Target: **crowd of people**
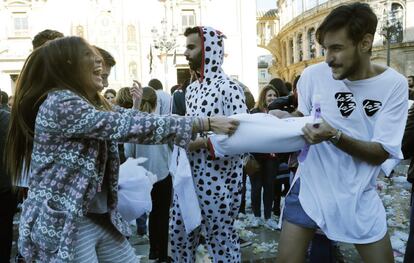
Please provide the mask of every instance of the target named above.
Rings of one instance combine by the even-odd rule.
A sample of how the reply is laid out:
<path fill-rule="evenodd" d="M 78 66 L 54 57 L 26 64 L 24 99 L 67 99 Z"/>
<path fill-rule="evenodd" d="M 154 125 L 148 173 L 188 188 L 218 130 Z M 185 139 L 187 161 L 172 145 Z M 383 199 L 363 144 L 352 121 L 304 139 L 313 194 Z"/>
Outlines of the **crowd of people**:
<path fill-rule="evenodd" d="M 189 28 L 183 33 L 186 38 L 185 56 L 189 63 L 191 78 L 173 87 L 170 95 L 157 78 L 151 79 L 145 87 L 135 79 L 128 88 L 112 89 L 108 78 L 117 61 L 108 51 L 92 45 L 82 38 L 63 34 L 53 30 L 45 30 L 36 35 L 33 41 L 33 49 L 22 69 L 13 96 L 1 92 L 0 127 L 0 195 L 2 203 L 0 222 L 0 262 L 10 262 L 13 235 L 13 219 L 19 202 L 18 261 L 23 262 L 138 262 L 138 258 L 128 240 L 131 235 L 149 236 L 148 258 L 153 262 L 195 262 L 197 246 L 203 242 L 213 262 L 241 262 L 241 247 L 250 243 L 240 238 L 234 222 L 246 214 L 246 183 L 250 183 L 252 220 L 250 227 L 263 226 L 272 230 L 281 230 L 276 262 L 334 262 L 331 256 L 323 254 L 324 246 L 335 246 L 336 242 L 353 243 L 364 262 L 394 262 L 384 207 L 376 191 L 376 179 L 380 172 L 392 169 L 388 163 L 413 157 L 413 106 L 408 106 L 414 95 L 413 76 L 405 77 L 391 68 L 371 63 L 370 57 L 378 19 L 367 3 L 353 3 L 335 8 L 319 26 L 316 32 L 317 41 L 325 50 L 325 61 L 308 67 L 290 83 L 276 77 L 261 89 L 256 102 L 249 88 L 226 75 L 223 69 L 225 35 L 216 29 L 204 26 Z M 278 118 L 315 116 L 315 122 L 307 124 L 301 130 L 308 145 L 300 152 L 282 153 L 254 152 L 222 157 L 214 156 L 209 138 L 212 133 L 233 135 L 242 123 L 233 119 L 232 114 L 269 114 Z M 132 233 L 129 225 L 117 210 L 119 166 L 129 158 L 147 158 L 142 166 L 158 178 L 151 191 L 152 211 L 136 219 L 136 233 Z M 186 149 L 197 199 L 201 213 L 201 224 L 189 233 L 185 227 L 185 217 L 170 169 L 174 146 Z M 414 216 L 411 225 L 404 262 L 414 262 Z M 414 165 L 411 161 L 408 180 L 414 182 Z"/>

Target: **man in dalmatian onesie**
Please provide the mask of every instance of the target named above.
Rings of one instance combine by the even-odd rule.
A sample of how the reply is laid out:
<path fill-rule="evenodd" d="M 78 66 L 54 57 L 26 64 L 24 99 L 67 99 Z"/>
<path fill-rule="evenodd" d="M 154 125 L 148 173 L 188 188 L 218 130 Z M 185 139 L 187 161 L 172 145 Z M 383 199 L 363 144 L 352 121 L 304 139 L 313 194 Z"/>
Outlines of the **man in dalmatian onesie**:
<path fill-rule="evenodd" d="M 201 135 L 190 144 L 188 156 L 192 170 L 195 187 L 201 209 L 202 219 L 201 226 L 187 235 L 185 229 L 176 196 L 174 198 L 174 204 L 172 212 L 171 251 L 174 262 L 184 263 L 195 262 L 195 255 L 201 233 L 205 238 L 208 250 L 214 262 L 228 263 L 241 261 L 239 237 L 234 226 L 234 221 L 237 215 L 241 200 L 242 161 L 241 156 L 236 156 L 220 158 L 214 158 L 209 154 L 206 137 Z M 191 69 L 196 72 L 198 79 L 187 87 L 186 96 L 186 111 L 188 116 L 206 116 L 223 115 L 227 116 L 239 113 L 246 113 L 247 109 L 245 105 L 243 89 L 234 81 L 229 78 L 223 71 L 221 67 L 224 55 L 224 45 L 223 40 L 225 36 L 220 32 L 210 27 L 195 27 L 186 29 L 184 34 L 187 38 L 185 55 Z"/>

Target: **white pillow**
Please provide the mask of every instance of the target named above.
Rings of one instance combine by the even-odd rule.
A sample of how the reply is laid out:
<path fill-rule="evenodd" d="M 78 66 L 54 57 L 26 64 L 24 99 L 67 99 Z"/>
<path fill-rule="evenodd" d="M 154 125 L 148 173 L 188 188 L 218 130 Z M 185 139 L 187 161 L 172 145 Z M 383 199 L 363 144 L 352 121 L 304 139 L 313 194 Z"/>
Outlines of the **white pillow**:
<path fill-rule="evenodd" d="M 119 177 L 118 201 L 117 208 L 122 217 L 129 222 L 138 218 L 142 215 L 151 211 L 152 207 L 151 191 L 154 183 L 156 182 L 157 177 L 140 165 L 147 158 L 141 158 L 137 159 L 129 158 L 120 166 Z"/>
<path fill-rule="evenodd" d="M 240 124 L 237 130 L 232 136 L 222 135 L 213 135 L 209 137 L 215 156 L 222 157 L 225 155 L 233 155 L 251 152 L 256 153 L 279 153 L 294 152 L 302 149 L 305 145 L 302 129 L 306 123 L 313 123 L 313 116 L 301 117 L 296 117 L 281 119 L 269 114 L 261 113 L 255 114 L 237 114 L 229 117 L 239 120 Z"/>

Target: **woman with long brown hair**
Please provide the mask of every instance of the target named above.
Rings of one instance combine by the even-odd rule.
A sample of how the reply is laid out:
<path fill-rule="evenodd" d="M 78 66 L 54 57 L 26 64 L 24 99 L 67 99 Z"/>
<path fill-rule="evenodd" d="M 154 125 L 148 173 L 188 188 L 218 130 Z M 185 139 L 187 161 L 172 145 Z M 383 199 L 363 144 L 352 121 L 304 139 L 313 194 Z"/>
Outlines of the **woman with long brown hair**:
<path fill-rule="evenodd" d="M 193 133 L 211 129 L 217 133 L 232 133 L 238 124 L 223 117 L 210 118 L 211 128 L 207 119 L 149 115 L 136 110 L 121 109 L 108 104 L 98 91 L 102 88 L 102 59 L 94 49 L 84 40 L 78 37 L 66 37 L 51 41 L 33 51 L 26 61 L 18 80 L 7 141 L 7 160 L 8 168 L 15 180 L 18 180 L 22 170 L 30 170 L 28 198 L 23 203 L 19 227 L 19 236 L 18 247 L 27 262 L 137 262 L 134 252 L 124 236 L 130 234 L 128 223 L 124 221 L 116 209 L 117 199 L 119 160 L 117 142 L 131 142 L 151 144 L 158 144 L 172 141 L 176 144 L 184 147 L 188 145 Z"/>
<path fill-rule="evenodd" d="M 253 174 L 249 175 L 251 186 L 251 203 L 253 212 L 255 217 L 252 220 L 252 226 L 256 227 L 263 223 L 267 227 L 271 229 L 277 228 L 277 224 L 271 217 L 274 192 L 273 187 L 278 165 L 276 155 L 274 154 L 264 154 L 254 153 L 253 155 L 261 168 Z M 255 108 L 251 110 L 251 113 L 268 113 L 268 105 L 279 96 L 278 90 L 272 85 L 268 84 L 260 91 L 258 100 L 257 100 Z M 264 215 L 264 223 L 261 218 L 261 205 L 263 199 Z M 263 194 L 261 193 L 263 188 Z"/>
<path fill-rule="evenodd" d="M 152 209 L 149 214 L 148 229 L 150 247 L 148 260 L 156 260 L 160 263 L 169 262 L 168 255 L 168 239 L 169 217 L 170 204 L 172 200 L 172 178 L 169 171 L 172 150 L 171 145 L 166 144 L 156 145 L 130 144 L 128 142 L 125 146 L 125 157 L 144 158 L 148 159 L 141 165 L 146 169 L 157 176 L 157 181 L 153 186 L 151 193 L 152 205 Z M 140 105 L 140 111 L 150 113 L 159 112 L 157 109 L 165 107 L 165 105 L 158 106 L 157 92 L 151 87 L 144 87 Z M 137 220 L 137 235 L 141 230 L 142 226 L 138 226 L 141 220 Z M 159 100 L 160 104 L 165 101 Z"/>

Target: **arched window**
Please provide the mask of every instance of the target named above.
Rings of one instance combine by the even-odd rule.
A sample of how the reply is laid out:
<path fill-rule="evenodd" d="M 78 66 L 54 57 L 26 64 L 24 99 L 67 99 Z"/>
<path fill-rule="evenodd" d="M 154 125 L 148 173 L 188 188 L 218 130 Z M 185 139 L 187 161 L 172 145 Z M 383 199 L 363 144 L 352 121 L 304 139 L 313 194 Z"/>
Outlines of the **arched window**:
<path fill-rule="evenodd" d="M 401 43 L 403 40 L 403 30 L 404 12 L 403 7 L 398 3 L 392 3 L 391 7 L 391 11 L 389 19 L 390 25 L 389 24 L 388 30 L 390 30 L 390 43 Z"/>
<path fill-rule="evenodd" d="M 76 35 L 80 37 L 84 38 L 84 29 L 82 25 L 78 25 L 76 28 Z"/>
<path fill-rule="evenodd" d="M 315 35 L 315 30 L 316 29 L 312 28 L 308 30 L 308 48 L 309 58 L 312 59 L 316 57 L 316 52 Z"/>
<path fill-rule="evenodd" d="M 131 78 L 136 79 L 137 79 L 138 76 L 137 71 L 137 66 L 136 62 L 131 62 L 129 65 L 129 74 Z"/>
<path fill-rule="evenodd" d="M 303 61 L 303 45 L 302 34 L 300 34 L 302 33 L 298 34 L 296 42 L 296 49 L 298 56 L 298 62 Z"/>
<path fill-rule="evenodd" d="M 282 65 L 283 63 L 286 67 L 288 64 L 288 54 L 287 45 L 285 41 L 283 44 L 283 61 Z"/>
<path fill-rule="evenodd" d="M 130 42 L 136 42 L 136 33 L 135 26 L 131 25 L 128 25 L 127 30 L 127 41 Z"/>
<path fill-rule="evenodd" d="M 290 39 L 289 42 L 289 51 L 290 55 L 289 60 L 290 60 L 290 64 L 293 64 L 294 62 L 294 50 L 293 39 Z"/>

